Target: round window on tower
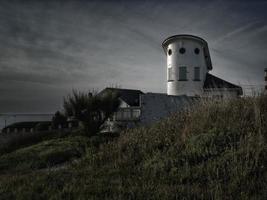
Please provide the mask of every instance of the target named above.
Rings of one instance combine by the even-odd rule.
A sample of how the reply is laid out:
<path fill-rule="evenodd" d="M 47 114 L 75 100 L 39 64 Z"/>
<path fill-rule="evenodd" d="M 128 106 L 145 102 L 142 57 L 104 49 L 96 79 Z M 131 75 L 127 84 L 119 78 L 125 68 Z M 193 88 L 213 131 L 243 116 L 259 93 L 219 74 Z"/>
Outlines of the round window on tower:
<path fill-rule="evenodd" d="M 200 49 L 199 48 L 195 48 L 194 52 L 196 52 L 194 53 L 198 55 L 200 53 Z"/>
<path fill-rule="evenodd" d="M 186 49 L 182 47 L 182 48 L 179 49 L 180 54 L 184 54 L 186 51 Z"/>
<path fill-rule="evenodd" d="M 170 48 L 168 51 L 168 52 L 169 57 L 172 53 L 172 50 Z"/>

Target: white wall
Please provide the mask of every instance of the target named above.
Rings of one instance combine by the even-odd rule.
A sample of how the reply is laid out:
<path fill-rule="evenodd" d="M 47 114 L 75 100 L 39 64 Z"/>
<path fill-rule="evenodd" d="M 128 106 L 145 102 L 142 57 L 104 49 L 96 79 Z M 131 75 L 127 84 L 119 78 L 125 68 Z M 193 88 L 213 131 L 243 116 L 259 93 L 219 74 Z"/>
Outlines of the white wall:
<path fill-rule="evenodd" d="M 120 100 L 120 106 L 118 107 L 123 108 L 131 107 L 126 103 L 126 102 L 121 99 Z"/>
<path fill-rule="evenodd" d="M 174 78 L 174 82 L 167 82 L 167 95 L 186 95 L 190 96 L 201 95 L 203 92 L 203 86 L 205 78 L 207 71 L 207 67 L 204 54 L 203 48 L 204 48 L 203 44 L 199 41 L 194 39 L 185 38 L 181 38 L 176 40 L 168 45 L 167 50 L 167 77 L 168 75 L 168 69 L 172 67 L 172 75 Z M 187 77 L 188 81 L 179 81 L 179 66 L 187 66 Z M 200 67 L 200 81 L 194 81 L 194 67 Z M 182 46 L 187 51 L 183 54 L 180 53 L 179 50 Z M 194 49 L 199 48 L 200 51 L 199 54 L 195 54 Z M 168 50 L 171 49 L 173 54 L 168 55 Z"/>

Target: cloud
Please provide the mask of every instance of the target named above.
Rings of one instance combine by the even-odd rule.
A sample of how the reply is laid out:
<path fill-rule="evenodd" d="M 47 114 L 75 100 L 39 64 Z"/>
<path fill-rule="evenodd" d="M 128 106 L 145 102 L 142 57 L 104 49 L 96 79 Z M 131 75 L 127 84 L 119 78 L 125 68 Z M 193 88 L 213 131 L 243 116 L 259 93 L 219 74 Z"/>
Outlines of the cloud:
<path fill-rule="evenodd" d="M 222 42 L 227 39 L 235 37 L 235 38 L 241 36 L 239 35 L 245 34 L 249 31 L 252 31 L 253 27 L 258 24 L 259 24 L 259 21 L 255 21 L 251 22 L 247 24 L 240 26 L 242 27 L 235 28 L 235 29 L 230 31 L 224 35 L 214 41 L 213 40 L 213 45 L 216 45 Z"/>
<path fill-rule="evenodd" d="M 246 82 L 247 77 L 259 85 L 262 77 L 262 69 L 266 63 L 266 13 L 267 5 L 265 1 L 200 1 L 91 1 L 36 1 L 0 1 L 0 40 L 1 44 L 0 55 L 0 89 L 2 101 L 1 105 L 3 110 L 5 104 L 11 111 L 26 109 L 31 110 L 38 109 L 35 105 L 30 109 L 33 101 L 46 102 L 41 109 L 56 110 L 63 95 L 74 88 L 84 90 L 95 88 L 99 90 L 111 85 L 119 85 L 124 87 L 141 89 L 145 91 L 166 92 L 166 59 L 161 46 L 162 40 L 171 35 L 185 33 L 198 35 L 208 41 L 214 65 L 214 73 L 219 75 L 223 78 L 238 83 Z M 19 100 L 23 95 L 24 103 L 19 105 Z M 37 94 L 34 98 L 31 94 Z"/>

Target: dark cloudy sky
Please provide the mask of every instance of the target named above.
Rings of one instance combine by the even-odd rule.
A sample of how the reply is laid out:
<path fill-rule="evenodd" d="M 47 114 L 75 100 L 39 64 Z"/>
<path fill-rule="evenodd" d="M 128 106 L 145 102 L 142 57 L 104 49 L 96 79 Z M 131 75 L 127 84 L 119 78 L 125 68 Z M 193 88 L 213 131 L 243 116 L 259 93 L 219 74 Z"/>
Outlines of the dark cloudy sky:
<path fill-rule="evenodd" d="M 100 90 L 107 86 L 119 86 L 125 88 L 136 88 L 148 92 L 166 92 L 166 59 L 161 46 L 162 41 L 170 35 L 179 34 L 193 34 L 202 37 L 208 41 L 214 68 L 212 73 L 236 84 L 253 85 L 257 88 L 263 87 L 263 70 L 267 65 L 267 0 L 254 0 L 252 1 L 239 0 L 228 1 L 224 0 L 174 1 L 169 0 L 149 1 L 87 1 L 83 0 L 63 1 L 55 0 L 51 1 L 25 0 L 18 1 L 6 0 L 0 0 L 0 113 L 13 112 L 53 112 L 61 107 L 63 96 L 69 94 L 73 88 L 84 91 L 94 89 Z"/>

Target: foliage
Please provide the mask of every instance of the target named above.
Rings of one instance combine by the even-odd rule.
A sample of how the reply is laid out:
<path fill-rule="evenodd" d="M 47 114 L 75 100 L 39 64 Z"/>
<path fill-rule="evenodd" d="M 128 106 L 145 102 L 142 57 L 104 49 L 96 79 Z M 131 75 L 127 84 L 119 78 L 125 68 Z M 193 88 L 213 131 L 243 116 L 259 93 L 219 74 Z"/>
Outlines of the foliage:
<path fill-rule="evenodd" d="M 267 177 L 266 165 L 267 161 L 267 103 L 267 95 L 258 97 L 238 99 L 227 101 L 204 101 L 187 112 L 178 113 L 150 127 L 145 127 L 127 130 L 116 140 L 99 144 L 102 141 L 94 137 L 89 138 L 89 146 L 80 161 L 62 169 L 49 171 L 29 171 L 19 172 L 15 175 L 13 171 L 0 174 L 0 197 L 7 199 L 123 199 L 260 199 L 266 199 Z"/>
<path fill-rule="evenodd" d="M 53 117 L 52 120 L 52 128 L 57 129 L 60 124 L 62 127 L 66 125 L 67 119 L 67 117 L 59 111 L 57 111 Z"/>
<path fill-rule="evenodd" d="M 117 94 L 113 92 L 108 92 L 102 95 L 98 95 L 95 93 L 85 93 L 73 91 L 72 95 L 70 95 L 64 99 L 64 107 L 66 115 L 70 117 L 74 117 L 82 122 L 85 128 L 85 131 L 90 135 L 94 135 L 99 132 L 100 128 L 110 115 L 114 113 L 117 109 L 120 103 Z"/>

